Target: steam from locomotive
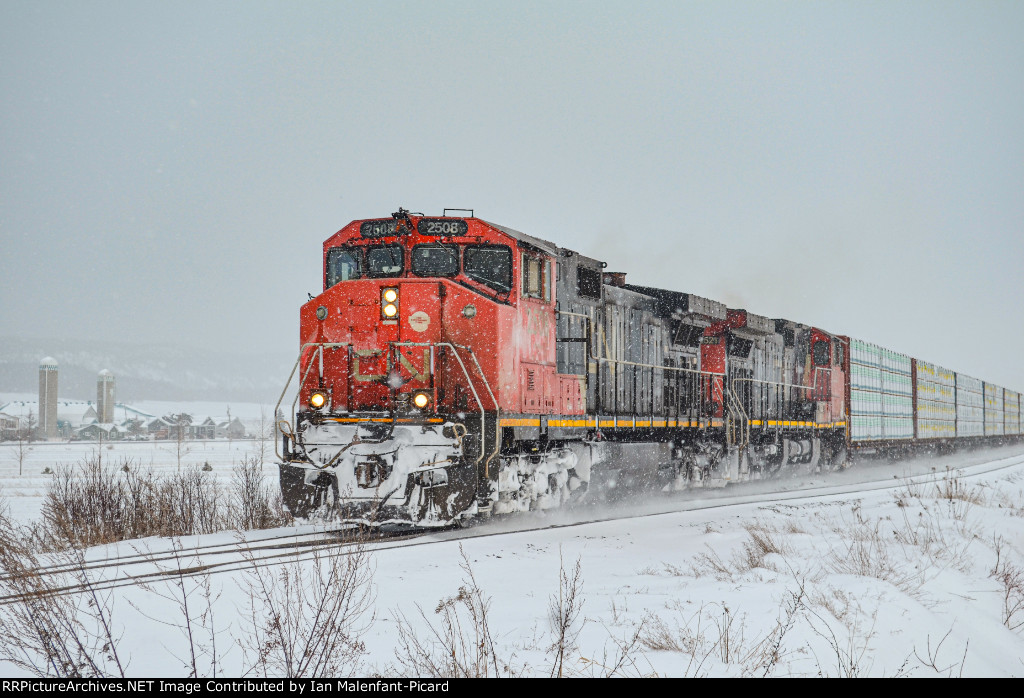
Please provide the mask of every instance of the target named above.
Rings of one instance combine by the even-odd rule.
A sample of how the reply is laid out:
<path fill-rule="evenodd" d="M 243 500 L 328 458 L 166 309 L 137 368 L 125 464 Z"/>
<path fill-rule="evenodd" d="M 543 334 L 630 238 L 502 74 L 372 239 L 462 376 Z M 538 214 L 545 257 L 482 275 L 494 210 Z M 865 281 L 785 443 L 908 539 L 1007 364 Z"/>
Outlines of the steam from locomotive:
<path fill-rule="evenodd" d="M 785 319 L 771 319 L 695 295 L 628 283 L 624 273 L 606 271 L 606 263 L 470 215 L 430 217 L 400 209 L 388 218 L 353 221 L 325 241 L 323 248 L 324 291 L 300 309 L 300 352 L 288 386 L 297 381 L 292 420 L 281 420 L 280 481 L 286 506 L 299 518 L 325 508 L 350 521 L 442 526 L 471 517 L 560 507 L 602 486 L 627 481 L 668 490 L 714 487 L 794 470 L 826 471 L 845 467 L 852 452 L 937 447 L 1021 438 L 1020 394 L 871 344 Z"/>

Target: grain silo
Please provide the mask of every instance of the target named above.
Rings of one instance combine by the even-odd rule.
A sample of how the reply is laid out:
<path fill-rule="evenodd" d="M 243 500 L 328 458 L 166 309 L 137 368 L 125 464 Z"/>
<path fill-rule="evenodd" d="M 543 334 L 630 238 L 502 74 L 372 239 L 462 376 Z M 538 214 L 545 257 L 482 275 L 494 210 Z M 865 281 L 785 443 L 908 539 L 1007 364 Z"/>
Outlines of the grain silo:
<path fill-rule="evenodd" d="M 107 369 L 103 369 L 98 373 L 97 388 L 97 421 L 104 424 L 109 424 L 114 422 L 115 391 L 115 379 L 113 374 Z"/>
<path fill-rule="evenodd" d="M 38 429 L 43 438 L 52 439 L 57 437 L 57 406 L 58 384 L 58 363 L 53 357 L 46 357 L 40 362 L 39 371 Z"/>

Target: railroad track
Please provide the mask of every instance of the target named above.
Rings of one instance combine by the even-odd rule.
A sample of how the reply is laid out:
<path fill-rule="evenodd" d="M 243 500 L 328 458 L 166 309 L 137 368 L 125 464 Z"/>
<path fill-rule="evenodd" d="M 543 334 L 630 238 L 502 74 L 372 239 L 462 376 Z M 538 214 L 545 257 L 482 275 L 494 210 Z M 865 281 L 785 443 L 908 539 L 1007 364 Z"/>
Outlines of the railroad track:
<path fill-rule="evenodd" d="M 882 479 L 841 484 L 832 482 L 791 489 L 746 494 L 719 490 L 689 491 L 681 498 L 667 498 L 641 511 L 629 506 L 603 508 L 601 515 L 587 516 L 588 507 L 581 507 L 572 520 L 553 523 L 540 517 L 524 516 L 478 522 L 461 529 L 410 529 L 376 532 L 372 535 L 358 534 L 351 528 L 301 533 L 290 532 L 257 541 L 216 544 L 126 555 L 88 561 L 57 564 L 36 570 L 43 577 L 71 576 L 81 580 L 48 588 L 45 593 L 63 595 L 87 591 L 102 592 L 128 586 L 239 571 L 257 565 L 266 567 L 310 560 L 325 553 L 329 556 L 352 554 L 355 544 L 386 550 L 471 538 L 495 537 L 532 531 L 571 528 L 627 518 L 642 518 L 752 504 L 898 490 L 910 485 L 933 483 L 952 474 L 965 480 L 1024 466 L 1024 453 L 980 463 L 904 476 L 894 475 L 888 469 Z M 89 577 L 112 570 L 125 571 L 123 575 L 93 579 Z M 0 606 L 16 602 L 23 597 L 16 595 L 0 596 Z M 151 568 L 131 573 L 130 568 L 146 565 Z M 494 524 L 516 524 L 496 531 Z M 761 481 L 778 485 L 781 481 Z"/>
<path fill-rule="evenodd" d="M 366 534 L 354 533 L 354 527 L 330 531 L 296 534 L 292 532 L 254 542 L 240 541 L 233 544 L 215 544 L 150 552 L 141 552 L 93 560 L 72 559 L 33 570 L 33 574 L 44 580 L 66 577 L 74 581 L 49 586 L 44 582 L 39 593 L 50 595 L 65 595 L 88 591 L 101 592 L 128 586 L 158 582 L 162 580 L 183 579 L 203 575 L 238 571 L 254 565 L 269 566 L 313 558 L 323 550 L 338 549 L 337 554 L 349 554 L 355 544 L 378 544 L 385 541 L 423 536 L 426 532 L 414 529 Z M 23 599 L 22 594 L 0 595 L 0 607 Z M 125 572 L 104 579 L 103 574 L 108 571 Z M 129 571 L 138 567 L 148 567 L 141 571 Z M 0 581 L 7 582 L 11 577 L 0 577 Z M 62 555 L 76 555 L 73 551 Z"/>

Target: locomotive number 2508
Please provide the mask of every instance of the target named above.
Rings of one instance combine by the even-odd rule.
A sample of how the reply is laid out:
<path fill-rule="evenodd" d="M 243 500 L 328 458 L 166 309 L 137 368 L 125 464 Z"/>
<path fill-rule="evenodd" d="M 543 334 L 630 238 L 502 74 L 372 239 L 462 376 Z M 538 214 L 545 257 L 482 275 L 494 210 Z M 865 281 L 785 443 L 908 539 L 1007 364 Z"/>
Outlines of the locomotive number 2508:
<path fill-rule="evenodd" d="M 424 218 L 419 221 L 418 230 L 421 235 L 452 236 L 466 235 L 468 232 L 468 224 L 463 220 L 441 219 L 428 219 Z"/>

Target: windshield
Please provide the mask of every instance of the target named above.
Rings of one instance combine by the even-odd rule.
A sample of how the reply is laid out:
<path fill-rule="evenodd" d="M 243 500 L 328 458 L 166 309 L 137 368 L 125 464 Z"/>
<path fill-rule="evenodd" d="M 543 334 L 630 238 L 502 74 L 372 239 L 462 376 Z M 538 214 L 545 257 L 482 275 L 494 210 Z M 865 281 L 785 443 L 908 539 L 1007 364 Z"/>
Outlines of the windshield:
<path fill-rule="evenodd" d="M 510 292 L 512 285 L 512 257 L 511 250 L 504 246 L 480 246 L 472 245 L 465 248 L 463 269 L 465 276 L 502 293 Z"/>
<path fill-rule="evenodd" d="M 414 275 L 426 277 L 453 277 L 459 272 L 459 258 L 457 246 L 434 243 L 430 244 L 415 245 L 412 252 L 411 270 Z"/>
<path fill-rule="evenodd" d="M 328 251 L 326 278 L 326 287 L 329 288 L 342 281 L 361 278 L 362 274 L 361 254 L 357 249 L 333 248 Z"/>
<path fill-rule="evenodd" d="M 403 269 L 403 247 L 396 245 L 387 245 L 367 248 L 367 275 L 371 277 L 387 277 L 400 275 Z"/>

